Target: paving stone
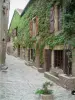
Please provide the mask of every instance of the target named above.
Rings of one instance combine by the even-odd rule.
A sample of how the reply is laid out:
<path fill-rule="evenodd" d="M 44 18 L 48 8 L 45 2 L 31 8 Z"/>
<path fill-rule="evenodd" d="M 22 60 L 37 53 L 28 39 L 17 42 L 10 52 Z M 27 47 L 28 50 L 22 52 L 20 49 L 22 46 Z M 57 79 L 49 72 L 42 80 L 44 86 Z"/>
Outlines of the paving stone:
<path fill-rule="evenodd" d="M 43 73 L 40 73 L 35 69 L 29 66 L 25 65 L 25 61 L 18 58 L 16 58 L 12 56 L 7 55 L 6 64 L 8 66 L 8 70 L 4 72 L 0 71 L 0 100 L 41 100 L 39 95 L 36 95 L 35 93 L 36 89 L 41 88 L 41 87 L 43 83 L 43 82 L 48 81 L 49 81 L 49 80 L 45 78 Z M 52 89 L 54 90 L 53 92 L 54 96 L 54 100 L 75 100 L 75 96 L 71 95 L 71 91 L 69 91 L 57 85 L 51 81 L 53 84 Z"/>

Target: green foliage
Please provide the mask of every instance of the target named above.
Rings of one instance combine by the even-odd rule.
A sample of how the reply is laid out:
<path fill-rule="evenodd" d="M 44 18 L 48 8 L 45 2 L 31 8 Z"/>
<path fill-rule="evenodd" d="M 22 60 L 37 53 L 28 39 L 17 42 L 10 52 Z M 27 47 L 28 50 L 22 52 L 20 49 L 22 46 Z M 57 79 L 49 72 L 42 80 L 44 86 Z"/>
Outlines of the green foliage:
<path fill-rule="evenodd" d="M 13 43 L 17 46 L 18 42 L 22 47 L 29 48 L 33 48 L 35 42 L 36 44 L 36 49 L 38 48 L 40 52 L 40 63 L 43 64 L 43 50 L 45 46 L 45 45 L 49 45 L 49 47 L 53 49 L 53 47 L 57 45 L 61 45 L 64 44 L 65 41 L 70 41 L 71 45 L 75 46 L 74 45 L 75 39 L 73 38 L 75 33 L 75 0 L 31 0 L 31 1 L 28 5 L 23 16 L 21 18 L 15 10 L 14 16 L 10 27 L 10 33 L 14 28 L 18 27 L 18 35 L 17 39 L 19 39 Z M 63 9 L 63 18 L 62 16 L 63 28 L 61 33 L 60 31 L 60 34 L 56 36 L 54 34 L 50 34 L 50 8 L 56 3 L 57 5 L 61 5 Z M 31 38 L 30 35 L 30 21 L 31 21 L 33 17 L 36 17 L 34 16 L 38 16 L 39 20 L 38 32 L 38 36 L 34 37 Z M 37 39 L 37 37 L 40 37 L 40 39 Z"/>
<path fill-rule="evenodd" d="M 49 36 L 50 37 L 46 38 L 45 43 L 45 45 L 49 45 L 50 47 L 51 48 L 52 48 L 57 45 L 62 45 L 64 43 L 65 39 L 65 35 L 64 34 L 60 34 L 56 36 L 53 36 L 55 35 Z"/>
<path fill-rule="evenodd" d="M 48 86 L 52 86 L 53 85 L 49 82 L 45 82 L 43 85 L 42 89 L 35 90 L 37 91 L 34 93 L 39 94 L 52 94 L 54 92 L 50 89 L 48 89 Z"/>
<path fill-rule="evenodd" d="M 31 21 L 33 17 L 38 16 L 39 20 L 39 28 L 38 33 L 41 38 L 44 36 L 48 35 L 49 37 L 50 31 L 50 9 L 55 2 L 57 2 L 57 4 L 61 3 L 62 0 L 34 0 L 36 1 L 32 0 L 31 1 L 27 8 L 26 9 L 26 10 L 23 16 L 20 18 L 20 15 L 19 17 L 16 11 L 15 12 L 14 17 L 12 21 L 12 26 L 11 24 L 10 30 L 15 28 L 17 25 L 18 29 L 18 36 L 19 34 L 18 39 L 23 42 L 23 47 L 25 44 L 25 47 L 32 47 L 33 43 L 31 43 L 30 34 L 29 36 L 30 31 L 29 27 L 30 21 Z M 24 34 L 24 39 L 22 35 L 22 34 Z M 43 44 L 39 45 L 42 46 L 42 45 Z M 40 48 L 42 48 L 41 46 Z M 22 43 L 21 44 L 22 46 Z M 44 48 L 44 45 L 43 46 Z"/>
<path fill-rule="evenodd" d="M 75 33 L 75 0 L 66 0 L 68 1 L 64 1 L 66 2 L 64 8 L 65 9 L 66 9 L 63 16 L 64 18 L 63 26 L 64 32 L 67 38 L 68 38 L 68 42 L 71 38 L 72 40 L 72 38 Z"/>
<path fill-rule="evenodd" d="M 49 34 L 50 32 L 50 8 L 55 4 L 53 3 L 60 4 L 62 5 L 62 1 L 64 5 L 63 5 L 66 10 L 67 13 L 64 13 L 63 17 L 64 16 L 63 20 L 64 19 L 63 25 L 64 33 L 69 36 L 74 34 L 75 30 L 75 9 L 74 11 L 75 7 L 75 1 L 73 0 L 43 0 L 45 1 L 41 0 L 37 0 L 39 1 L 35 0 L 35 1 L 33 0 L 32 0 L 26 10 L 24 14 L 20 19 L 20 17 L 16 11 L 17 10 L 15 10 L 11 26 L 10 27 L 10 33 L 11 31 L 11 30 L 17 27 L 18 27 L 18 33 L 19 35 L 18 40 L 20 37 L 20 41 L 22 41 L 24 46 L 25 43 L 26 46 L 24 47 L 32 47 L 30 46 L 34 44 L 32 43 L 31 42 L 30 37 L 29 33 L 30 33 L 29 27 L 30 19 L 31 21 L 33 17 L 38 16 L 39 20 L 39 32 L 38 32 L 40 37 L 42 38 L 42 37 L 47 35 L 49 37 L 45 37 L 48 38 L 45 40 L 49 42 L 46 42 L 47 44 L 48 45 L 52 47 L 53 47 L 61 42 L 62 40 L 62 38 L 63 37 L 59 36 L 55 37 L 55 40 L 53 44 L 53 42 L 54 38 L 53 40 L 54 36 L 51 36 L 51 39 Z M 22 34 L 24 34 L 24 39 L 22 35 Z M 58 40 L 59 37 L 61 38 L 61 39 Z M 39 45 L 42 46 L 42 45 L 43 44 Z M 42 48 L 41 46 L 40 48 Z"/>
<path fill-rule="evenodd" d="M 44 95 L 48 94 L 52 94 L 54 92 L 51 90 L 46 91 L 41 89 L 40 90 L 38 89 L 36 93 L 37 94 L 46 94 Z"/>
<path fill-rule="evenodd" d="M 9 29 L 9 33 L 7 34 L 11 34 L 13 29 L 17 27 L 18 27 L 20 19 L 20 16 L 16 10 L 15 9 L 13 16 Z"/>

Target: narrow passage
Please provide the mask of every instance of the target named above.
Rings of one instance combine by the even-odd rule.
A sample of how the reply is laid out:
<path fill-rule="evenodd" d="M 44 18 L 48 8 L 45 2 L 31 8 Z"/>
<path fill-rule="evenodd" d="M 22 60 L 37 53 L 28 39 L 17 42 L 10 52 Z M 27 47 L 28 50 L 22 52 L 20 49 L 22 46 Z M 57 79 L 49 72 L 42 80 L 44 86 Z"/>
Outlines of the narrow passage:
<path fill-rule="evenodd" d="M 45 81 L 49 81 L 49 80 L 45 78 L 43 73 L 39 73 L 36 69 L 32 68 L 29 66 L 25 65 L 25 61 L 20 59 L 21 58 L 16 58 L 12 56 L 8 55 L 7 56 L 6 63 L 8 67 L 8 70 L 4 72 L 0 71 L 0 100 L 39 100 L 39 98 L 36 94 L 35 96 L 35 92 L 37 88 L 41 88 L 41 86 Z M 54 97 L 55 99 L 53 100 L 75 100 L 75 96 L 72 96 L 70 93 L 70 91 L 68 91 L 59 86 L 54 83 L 53 82 L 53 87 L 52 87 L 54 91 Z"/>

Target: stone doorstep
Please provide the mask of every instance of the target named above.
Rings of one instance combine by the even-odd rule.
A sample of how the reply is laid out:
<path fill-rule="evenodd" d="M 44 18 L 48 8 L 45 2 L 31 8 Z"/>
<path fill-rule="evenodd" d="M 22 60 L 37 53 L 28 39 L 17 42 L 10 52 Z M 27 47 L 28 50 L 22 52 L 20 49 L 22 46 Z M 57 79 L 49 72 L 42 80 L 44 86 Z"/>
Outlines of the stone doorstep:
<path fill-rule="evenodd" d="M 54 82 L 58 85 L 62 86 L 62 87 L 67 89 L 70 90 L 74 90 L 75 88 L 75 77 L 69 77 L 64 74 L 60 74 L 59 77 L 59 78 L 55 76 L 48 72 L 46 72 L 45 71 L 44 76 Z"/>

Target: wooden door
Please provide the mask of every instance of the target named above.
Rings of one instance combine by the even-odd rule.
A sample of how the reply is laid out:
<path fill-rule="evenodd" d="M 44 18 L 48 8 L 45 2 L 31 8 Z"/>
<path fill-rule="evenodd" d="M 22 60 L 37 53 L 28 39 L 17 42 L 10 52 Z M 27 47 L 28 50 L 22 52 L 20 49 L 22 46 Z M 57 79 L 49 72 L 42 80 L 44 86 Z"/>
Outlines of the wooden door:
<path fill-rule="evenodd" d="M 18 57 L 20 57 L 20 45 L 18 45 Z"/>
<path fill-rule="evenodd" d="M 33 61 L 33 49 L 31 49 L 31 58 Z"/>
<path fill-rule="evenodd" d="M 30 47 L 28 50 L 28 61 L 30 61 Z"/>
<path fill-rule="evenodd" d="M 50 71 L 51 65 L 51 50 L 49 49 L 45 49 L 45 69 L 46 71 Z"/>

